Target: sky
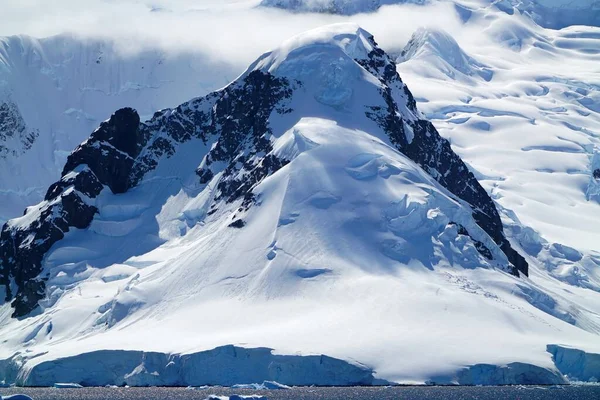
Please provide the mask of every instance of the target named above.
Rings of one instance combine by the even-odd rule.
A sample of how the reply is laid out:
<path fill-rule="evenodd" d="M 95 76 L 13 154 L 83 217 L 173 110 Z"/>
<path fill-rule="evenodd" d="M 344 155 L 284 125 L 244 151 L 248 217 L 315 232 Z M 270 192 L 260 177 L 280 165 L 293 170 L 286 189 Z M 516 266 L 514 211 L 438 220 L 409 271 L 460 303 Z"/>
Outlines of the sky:
<path fill-rule="evenodd" d="M 172 52 L 185 51 L 203 52 L 219 61 L 225 61 L 238 65 L 247 65 L 263 53 L 275 47 L 291 36 L 316 27 L 332 23 L 348 21 L 356 22 L 376 36 L 376 40 L 388 51 L 399 51 L 406 43 L 414 31 L 422 26 L 442 26 L 451 33 L 460 27 L 458 17 L 451 4 L 441 4 L 424 7 L 403 5 L 386 7 L 376 13 L 346 17 L 317 14 L 292 14 L 278 10 L 255 7 L 261 0 L 14 0 L 2 0 L 2 22 L 0 26 L 0 36 L 24 34 L 39 38 L 68 33 L 86 37 L 105 37 L 116 40 L 123 52 L 137 52 L 149 47 L 160 47 Z"/>

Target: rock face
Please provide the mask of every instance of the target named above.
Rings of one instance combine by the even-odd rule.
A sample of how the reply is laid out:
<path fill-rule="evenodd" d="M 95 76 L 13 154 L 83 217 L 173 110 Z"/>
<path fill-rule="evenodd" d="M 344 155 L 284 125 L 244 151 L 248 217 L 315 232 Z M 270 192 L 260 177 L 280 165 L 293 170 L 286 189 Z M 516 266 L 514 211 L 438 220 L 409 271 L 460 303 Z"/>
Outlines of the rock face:
<path fill-rule="evenodd" d="M 273 119 L 301 118 L 305 115 L 292 115 L 292 102 L 305 94 L 314 77 L 277 67 L 276 62 L 265 55 L 237 80 L 223 90 L 195 99 L 176 108 L 159 111 L 149 121 L 141 123 L 137 111 L 128 108 L 117 111 L 69 156 L 60 180 L 49 188 L 44 202 L 27 210 L 24 216 L 8 222 L 2 230 L 0 238 L 0 284 L 6 287 L 6 301 L 12 301 L 15 317 L 24 317 L 34 310 L 45 295 L 43 255 L 71 229 L 83 229 L 89 226 L 98 210 L 95 200 L 102 191 L 109 190 L 115 194 L 123 193 L 136 186 L 148 172 L 154 170 L 163 158 L 176 157 L 177 145 L 194 139 L 200 141 L 210 150 L 199 158 L 196 173 L 201 184 L 206 184 L 219 173 L 219 179 L 208 214 L 216 212 L 219 202 L 241 202 L 236 214 L 232 216 L 231 227 L 244 229 L 243 216 L 256 202 L 253 190 L 257 185 L 286 165 L 290 161 L 275 154 L 271 140 Z M 516 275 L 528 272 L 527 262 L 512 247 L 504 235 L 501 220 L 493 202 L 464 163 L 452 150 L 449 142 L 441 137 L 431 123 L 421 118 L 412 95 L 397 73 L 393 60 L 379 48 L 371 35 L 359 28 L 354 35 L 342 34 L 333 38 L 344 45 L 350 40 L 354 50 L 348 50 L 352 58 L 345 64 L 338 65 L 333 81 L 327 78 L 326 92 L 320 92 L 314 97 L 322 109 L 339 108 L 353 95 L 334 79 L 350 79 L 356 68 L 371 75 L 379 82 L 377 102 L 363 104 L 365 122 L 376 124 L 391 143 L 456 197 L 472 207 L 474 220 L 502 250 L 510 262 L 510 272 Z M 318 60 L 340 50 L 327 45 L 300 48 L 303 60 Z M 478 251 L 487 258 L 491 256 L 490 248 L 476 240 Z M 469 235 L 464 226 L 460 234 Z"/>
<path fill-rule="evenodd" d="M 42 201 L 47 188 L 59 179 L 68 155 L 117 109 L 125 107 L 135 108 L 140 115 L 151 116 L 158 109 L 175 106 L 192 98 L 205 95 L 219 88 L 239 75 L 239 65 L 221 62 L 195 51 L 180 51 L 176 55 L 157 46 L 147 46 L 134 54 L 123 52 L 115 39 L 107 37 L 83 37 L 69 33 L 39 39 L 24 35 L 0 37 L 0 107 L 2 116 L 10 108 L 10 121 L 19 120 L 19 129 L 9 128 L 0 121 L 0 226 L 10 219 L 20 216 L 24 208 Z M 32 145 L 29 139 L 36 139 Z"/>
<path fill-rule="evenodd" d="M 62 174 L 63 177 L 81 165 L 87 165 L 94 173 L 100 182 L 110 188 L 113 193 L 125 193 L 129 188 L 130 182 L 129 178 L 136 157 L 139 153 L 142 141 L 140 129 L 140 118 L 136 111 L 130 108 L 126 108 L 117 111 L 108 122 L 102 123 L 89 139 L 79 146 L 68 158 Z"/>
<path fill-rule="evenodd" d="M 27 210 L 24 217 L 7 223 L 0 234 L 0 254 L 1 260 L 0 281 L 6 288 L 6 301 L 11 301 L 14 308 L 13 317 L 22 317 L 34 310 L 45 294 L 45 280 L 41 275 L 43 268 L 43 258 L 47 251 L 68 232 L 73 228 L 83 229 L 88 227 L 97 211 L 93 201 L 107 185 L 115 194 L 127 191 L 130 171 L 138 142 L 139 117 L 133 109 L 124 109 L 116 112 L 109 121 L 105 122 L 82 144 L 70 155 L 60 181 L 54 184 L 48 189 L 44 202 Z"/>
<path fill-rule="evenodd" d="M 39 134 L 37 131 L 28 129 L 16 105 L 11 102 L 0 103 L 0 158 L 4 158 L 10 156 L 17 157 L 23 152 L 31 148 L 32 145 Z"/>

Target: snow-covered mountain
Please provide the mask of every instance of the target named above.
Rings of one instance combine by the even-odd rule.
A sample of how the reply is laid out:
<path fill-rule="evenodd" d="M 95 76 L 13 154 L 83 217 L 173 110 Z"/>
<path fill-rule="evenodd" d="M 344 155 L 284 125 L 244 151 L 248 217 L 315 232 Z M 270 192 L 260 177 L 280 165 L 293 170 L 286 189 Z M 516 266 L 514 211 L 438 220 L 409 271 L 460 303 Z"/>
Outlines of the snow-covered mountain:
<path fill-rule="evenodd" d="M 527 16 L 543 27 L 558 29 L 573 25 L 600 26 L 600 0 L 262 0 L 261 6 L 278 8 L 298 12 L 311 12 L 350 15 L 362 13 L 367 13 L 379 10 L 382 6 L 395 5 L 428 5 L 440 3 L 449 3 L 454 4 L 458 13 L 465 18 L 469 18 L 473 12 L 497 10 L 510 14 L 519 13 Z"/>
<path fill-rule="evenodd" d="M 42 200 L 47 186 L 58 179 L 68 155 L 94 128 L 117 108 L 128 106 L 136 107 L 143 116 L 149 117 L 157 110 L 209 92 L 223 86 L 236 76 L 231 66 L 216 63 L 201 53 L 169 53 L 155 49 L 132 52 L 120 48 L 120 43 L 106 39 L 88 39 L 67 34 L 45 39 L 36 39 L 25 36 L 15 36 L 0 39 L 0 183 L 0 223 L 22 214 L 25 207 Z"/>
<path fill-rule="evenodd" d="M 354 25 L 342 24 L 315 30 L 290 39 L 252 64 L 245 73 L 224 89 L 159 112 L 144 123 L 133 108 L 119 109 L 68 156 L 61 179 L 49 188 L 43 201 L 4 226 L 0 239 L 0 279 L 7 302 L 0 308 L 1 379 L 32 385 L 71 382 L 91 384 L 225 384 L 273 379 L 291 384 L 371 384 L 379 382 L 498 383 L 564 383 L 564 376 L 583 381 L 597 376 L 599 312 L 597 271 L 600 259 L 597 254 L 546 241 L 502 208 L 500 213 L 473 173 L 417 109 L 417 100 L 397 74 L 395 64 L 368 33 Z M 441 86 L 463 73 L 458 82 L 488 82 L 493 77 L 469 72 L 484 70 L 489 62 L 467 54 L 452 38 L 440 31 L 419 31 L 404 52 L 401 68 L 415 67 L 420 57 L 432 58 L 450 45 L 450 56 L 430 68 L 443 68 Z M 208 365 L 235 371 L 234 375 L 217 375 Z M 591 274 L 579 280 L 573 270 L 582 267 Z M 331 357 L 286 356 L 286 354 L 326 354 Z M 549 265 L 571 273 L 562 276 Z"/>

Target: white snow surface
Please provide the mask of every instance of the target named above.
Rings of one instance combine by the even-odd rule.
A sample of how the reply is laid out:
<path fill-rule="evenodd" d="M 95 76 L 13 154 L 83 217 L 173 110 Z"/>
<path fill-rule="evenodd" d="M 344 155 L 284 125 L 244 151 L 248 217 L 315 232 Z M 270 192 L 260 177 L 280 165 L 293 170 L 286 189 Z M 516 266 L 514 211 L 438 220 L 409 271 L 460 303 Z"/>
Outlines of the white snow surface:
<path fill-rule="evenodd" d="M 218 174 L 207 186 L 200 186 L 194 172 L 208 148 L 198 140 L 181 144 L 173 158 L 163 159 L 138 187 L 116 197 L 106 191 L 95 201 L 100 212 L 88 230 L 70 232 L 45 257 L 49 296 L 40 314 L 23 320 L 11 320 L 9 304 L 0 306 L 0 360 L 16 356 L 25 371 L 43 362 L 100 350 L 138 350 L 188 354 L 230 344 L 273 348 L 276 354 L 324 354 L 375 369 L 377 378 L 403 383 L 423 383 L 442 377 L 450 382 L 457 371 L 472 365 L 526 363 L 557 372 L 547 345 L 556 344 L 600 354 L 599 203 L 585 198 L 591 177 L 590 165 L 600 130 L 597 54 L 586 50 L 598 45 L 599 29 L 578 27 L 549 32 L 518 16 L 500 13 L 472 18 L 465 26 L 465 41 L 439 31 L 420 31 L 420 47 L 399 66 L 401 75 L 416 96 L 420 108 L 452 142 L 454 150 L 468 162 L 502 209 L 511 239 L 530 264 L 531 278 L 518 278 L 502 272 L 479 255 L 472 243 L 446 224 L 456 220 L 481 237 L 466 205 L 456 201 L 419 167 L 392 147 L 378 127 L 364 116 L 364 105 L 376 97 L 380 82 L 354 61 L 371 51 L 366 32 L 353 25 L 335 25 L 295 37 L 259 59 L 248 71 L 258 68 L 307 83 L 292 100 L 293 114 L 271 116 L 275 153 L 292 161 L 254 189 L 259 205 L 250 209 L 243 230 L 228 227 L 238 205 L 223 205 L 216 214 L 206 215 Z M 477 74 L 484 67 L 494 74 Z"/>

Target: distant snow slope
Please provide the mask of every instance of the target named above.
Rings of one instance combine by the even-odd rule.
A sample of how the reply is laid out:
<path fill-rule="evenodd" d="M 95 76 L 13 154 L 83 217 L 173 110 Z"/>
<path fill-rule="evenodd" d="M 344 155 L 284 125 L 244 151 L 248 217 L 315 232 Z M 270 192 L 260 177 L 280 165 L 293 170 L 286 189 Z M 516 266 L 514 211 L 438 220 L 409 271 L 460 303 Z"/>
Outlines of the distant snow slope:
<path fill-rule="evenodd" d="M 502 0 L 496 3 L 497 7 L 508 12 L 514 7 L 521 12 L 527 14 L 540 25 L 549 28 L 558 29 L 574 25 L 579 25 L 600 26 L 600 0 Z"/>
<path fill-rule="evenodd" d="M 425 4 L 431 0 L 262 0 L 260 5 L 266 7 L 272 7 L 290 10 L 298 12 L 317 12 L 349 15 L 372 12 L 378 10 L 382 5 L 399 4 Z"/>
<path fill-rule="evenodd" d="M 448 35 L 434 31 L 417 32 L 409 44 L 406 59 L 400 59 L 399 69 L 414 90 L 420 106 L 446 137 L 450 138 L 454 149 L 467 161 L 496 200 L 524 224 L 541 233 L 547 240 L 583 250 L 600 250 L 599 205 L 596 197 L 600 122 L 600 82 L 598 74 L 593 73 L 600 58 L 600 28 L 574 27 L 558 31 L 542 30 L 524 20 L 498 13 L 491 21 L 475 20 L 471 22 L 473 30 L 482 32 L 478 37 L 466 32 L 463 38 L 466 49 L 455 46 L 439 46 L 440 38 Z M 597 276 L 596 267 L 584 268 L 580 265 L 571 273 Z M 486 75 L 478 75 L 485 64 Z"/>
<path fill-rule="evenodd" d="M 128 105 L 136 107 L 142 115 L 149 117 L 157 110 L 209 92 L 228 83 L 236 75 L 229 66 L 214 64 L 201 54 L 168 54 L 159 50 L 142 51 L 132 54 L 118 48 L 118 44 L 108 40 L 93 40 L 64 35 L 40 40 L 25 36 L 0 38 L 0 183 L 0 222 L 22 214 L 25 207 L 37 203 L 42 199 L 49 184 L 58 178 L 68 155 L 94 128 L 117 108 Z"/>
<path fill-rule="evenodd" d="M 448 2 L 455 4 L 457 10 L 463 17 L 468 18 L 473 11 L 490 10 L 499 10 L 508 14 L 521 13 L 528 16 L 541 26 L 549 28 L 558 29 L 573 25 L 579 25 L 600 26 L 600 0 L 262 0 L 261 6 L 285 9 L 297 12 L 313 12 L 349 15 L 378 11 L 382 6 L 393 5 L 425 5 Z"/>
<path fill-rule="evenodd" d="M 32 385 L 61 380 L 123 384 L 228 383 L 226 375 L 214 375 L 214 371 L 231 370 L 240 376 L 268 380 L 277 372 L 288 379 L 314 379 L 321 367 L 331 383 L 375 383 L 369 376 L 402 383 L 565 383 L 565 377 L 590 380 L 600 374 L 595 365 L 600 349 L 600 287 L 597 273 L 600 257 L 584 245 L 580 250 L 541 237 L 510 211 L 509 205 L 523 221 L 544 203 L 529 208 L 527 196 L 534 198 L 559 175 L 555 191 L 547 190 L 549 202 L 576 202 L 573 208 L 550 207 L 546 214 L 562 220 L 577 217 L 573 209 L 598 210 L 596 202 L 584 202 L 583 187 L 565 183 L 570 174 L 537 172 L 535 163 L 556 161 L 561 168 L 590 159 L 573 144 L 557 146 L 564 134 L 573 141 L 596 140 L 593 134 L 573 130 L 547 117 L 526 118 L 529 97 L 546 96 L 541 79 L 533 85 L 518 81 L 507 93 L 503 73 L 511 79 L 531 72 L 526 58 L 520 60 L 525 71 L 510 71 L 512 57 L 527 57 L 513 47 L 502 48 L 499 61 L 460 47 L 444 32 L 419 33 L 415 52 L 400 66 L 417 88 L 417 100 L 444 131 L 504 209 L 503 221 L 515 247 L 528 261 L 530 277 L 515 276 L 501 245 L 477 218 L 488 196 L 460 199 L 480 187 L 415 107 L 414 98 L 397 76 L 391 59 L 359 27 L 344 24 L 327 27 L 295 37 L 257 60 L 240 78 L 223 90 L 161 112 L 143 124 L 131 108 L 118 111 L 69 157 L 61 180 L 50 188 L 45 200 L 3 228 L 1 251 L 26 254 L 4 293 L 22 308 L 18 319 L 10 317 L 16 311 L 7 301 L 0 309 L 0 379 Z M 316 368 L 309 359 L 284 362 L 273 370 L 263 369 L 279 354 L 324 355 Z M 448 42 L 459 59 L 420 64 L 419 56 L 432 57 L 444 48 L 429 41 Z M 466 64 L 468 73 L 475 58 L 479 66 L 495 66 L 494 76 L 469 75 L 449 69 Z M 594 100 L 583 101 L 584 94 L 558 97 L 577 102 L 559 106 L 580 111 Z M 493 26 L 481 36 L 497 38 L 499 26 Z M 244 360 L 252 358 L 260 368 L 256 375 Z M 416 71 L 429 68 L 432 75 L 425 81 Z M 514 91 L 516 99 L 495 105 Z M 454 133 L 449 127 L 461 124 L 464 133 Z M 268 347 L 276 351 L 238 349 L 243 348 Z M 38 312 L 25 315 L 40 300 Z M 582 171 L 587 186 L 592 175 Z M 477 89 L 487 96 L 479 103 Z M 42 272 L 33 267 L 41 259 Z M 533 195 L 525 185 L 536 185 Z M 540 158 L 525 157 L 539 151 Z M 591 70 L 582 60 L 581 70 Z M 9 258 L 2 265 L 10 270 Z"/>

